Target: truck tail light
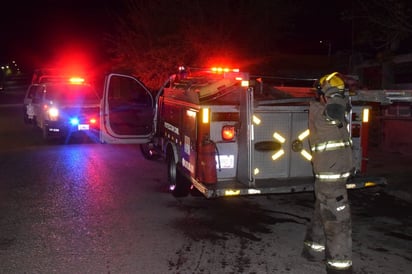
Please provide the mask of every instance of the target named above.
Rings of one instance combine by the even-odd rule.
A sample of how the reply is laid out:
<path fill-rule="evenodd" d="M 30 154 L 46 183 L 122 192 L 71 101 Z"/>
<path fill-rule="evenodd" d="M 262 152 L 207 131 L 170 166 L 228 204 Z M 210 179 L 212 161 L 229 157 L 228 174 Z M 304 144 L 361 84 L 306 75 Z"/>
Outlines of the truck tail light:
<path fill-rule="evenodd" d="M 227 125 L 222 127 L 221 135 L 223 140 L 226 141 L 230 141 L 234 139 L 235 137 L 235 126 L 231 126 Z"/>

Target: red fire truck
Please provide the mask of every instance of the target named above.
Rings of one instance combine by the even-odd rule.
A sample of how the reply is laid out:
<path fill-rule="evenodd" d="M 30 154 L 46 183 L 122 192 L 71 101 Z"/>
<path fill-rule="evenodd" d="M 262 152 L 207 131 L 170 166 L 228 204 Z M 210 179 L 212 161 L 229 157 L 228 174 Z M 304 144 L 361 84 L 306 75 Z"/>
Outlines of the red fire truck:
<path fill-rule="evenodd" d="M 170 78 L 155 97 L 136 79 L 122 75 L 112 74 L 107 78 L 102 102 L 101 141 L 109 143 L 140 143 L 143 155 L 148 159 L 164 158 L 167 164 L 168 187 L 174 196 L 185 196 L 192 192 L 201 193 L 207 198 L 242 195 L 251 195 L 313 191 L 313 177 L 311 163 L 311 155 L 308 142 L 308 112 L 310 100 L 314 100 L 314 93 L 310 85 L 306 87 L 277 86 L 265 81 L 265 77 L 252 76 L 235 69 L 214 68 L 210 69 L 182 69 Z M 347 184 L 347 188 L 360 188 L 385 184 L 385 178 L 377 177 L 369 177 L 365 175 L 367 156 L 369 107 L 352 101 L 352 111 L 347 115 L 353 142 L 356 171 Z"/>

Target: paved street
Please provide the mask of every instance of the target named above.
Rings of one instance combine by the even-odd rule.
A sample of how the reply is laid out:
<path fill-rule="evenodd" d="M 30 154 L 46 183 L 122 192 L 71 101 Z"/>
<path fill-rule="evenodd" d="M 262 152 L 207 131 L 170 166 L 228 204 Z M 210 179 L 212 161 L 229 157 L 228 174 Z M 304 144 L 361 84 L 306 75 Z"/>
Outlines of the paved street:
<path fill-rule="evenodd" d="M 137 145 L 108 145 L 79 141 L 65 145 L 44 143 L 40 133 L 28 125 L 24 125 L 19 105 L 0 107 L 0 126 L 1 130 L 0 161 L 2 172 L 0 176 L 0 263 L 2 273 L 188 273 L 275 273 L 288 274 L 325 273 L 322 262 L 310 263 L 300 257 L 305 229 L 313 210 L 313 193 L 243 197 L 211 200 L 190 196 L 184 199 L 175 199 L 165 190 L 166 174 L 164 161 L 145 161 Z M 355 273 L 366 274 L 409 273 L 411 258 L 411 209 L 410 196 L 411 156 L 381 151 L 373 146 L 370 155 L 369 169 L 371 174 L 387 176 L 389 185 L 381 190 L 375 189 L 350 192 L 353 221 L 353 245 Z"/>

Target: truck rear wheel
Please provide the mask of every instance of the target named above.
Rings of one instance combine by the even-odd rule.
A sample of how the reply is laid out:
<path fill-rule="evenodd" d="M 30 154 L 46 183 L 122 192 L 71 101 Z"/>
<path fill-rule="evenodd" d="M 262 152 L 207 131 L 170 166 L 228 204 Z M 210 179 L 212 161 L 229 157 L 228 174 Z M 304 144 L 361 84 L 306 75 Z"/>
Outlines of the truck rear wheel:
<path fill-rule="evenodd" d="M 190 191 L 190 185 L 191 185 L 187 179 L 182 175 L 178 168 L 178 164 L 176 163 L 175 158 L 172 152 L 171 152 L 167 154 L 167 165 L 168 179 L 169 189 L 174 197 L 187 197 Z"/>

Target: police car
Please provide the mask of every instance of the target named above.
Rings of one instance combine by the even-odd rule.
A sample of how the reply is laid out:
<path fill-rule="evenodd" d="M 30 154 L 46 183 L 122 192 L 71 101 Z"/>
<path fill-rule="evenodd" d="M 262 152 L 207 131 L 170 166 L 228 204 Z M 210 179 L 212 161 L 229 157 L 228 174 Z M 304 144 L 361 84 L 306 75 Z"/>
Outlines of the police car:
<path fill-rule="evenodd" d="M 41 129 L 44 140 L 48 140 L 54 137 L 68 137 L 79 132 L 88 133 L 94 133 L 99 131 L 100 98 L 92 85 L 87 83 L 84 78 L 77 77 L 57 76 L 44 76 L 37 81 L 31 84 L 27 90 L 24 100 L 23 107 L 23 115 L 25 123 L 31 123 L 35 126 Z"/>

